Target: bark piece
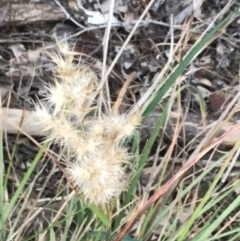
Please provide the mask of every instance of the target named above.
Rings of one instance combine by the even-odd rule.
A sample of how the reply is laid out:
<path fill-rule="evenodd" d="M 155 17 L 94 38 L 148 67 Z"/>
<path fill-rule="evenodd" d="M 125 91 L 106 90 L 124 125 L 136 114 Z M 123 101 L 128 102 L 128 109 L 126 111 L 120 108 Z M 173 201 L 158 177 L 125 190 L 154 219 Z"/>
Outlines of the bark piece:
<path fill-rule="evenodd" d="M 10 1 L 8 0 L 4 0 L 5 4 L 9 4 L 7 3 L 10 2 L 10 6 L 6 15 L 6 17 L 3 21 L 2 25 L 11 24 L 9 23 L 14 24 L 13 23 L 18 25 L 23 24 L 27 24 L 40 21 L 55 21 L 60 20 L 65 18 L 65 16 L 63 12 L 56 6 L 54 6 L 54 4 L 46 3 L 37 2 L 25 1 L 14 0 Z"/>

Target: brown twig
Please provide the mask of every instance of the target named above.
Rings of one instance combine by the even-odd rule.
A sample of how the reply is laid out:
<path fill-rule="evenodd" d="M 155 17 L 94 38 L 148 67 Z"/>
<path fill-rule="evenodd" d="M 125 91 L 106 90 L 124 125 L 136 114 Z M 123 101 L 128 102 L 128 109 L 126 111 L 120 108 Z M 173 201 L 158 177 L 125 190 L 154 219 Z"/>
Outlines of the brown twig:
<path fill-rule="evenodd" d="M 132 72 L 127 78 L 119 93 L 118 97 L 112 109 L 113 109 L 113 113 L 116 114 L 118 113 L 119 109 L 123 99 L 123 97 L 125 94 L 129 85 L 134 78 L 135 78 L 137 73 L 136 72 Z"/>

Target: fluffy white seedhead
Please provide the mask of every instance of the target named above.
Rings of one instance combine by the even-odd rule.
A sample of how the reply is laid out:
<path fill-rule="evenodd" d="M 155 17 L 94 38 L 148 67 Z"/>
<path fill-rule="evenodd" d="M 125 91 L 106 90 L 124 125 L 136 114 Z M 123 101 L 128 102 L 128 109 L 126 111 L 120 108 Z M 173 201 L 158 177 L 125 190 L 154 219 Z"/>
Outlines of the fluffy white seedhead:
<path fill-rule="evenodd" d="M 82 156 L 82 159 L 77 159 L 70 163 L 67 168 L 67 172 L 69 176 L 71 181 L 75 184 L 76 189 L 84 198 L 86 203 L 94 204 L 100 206 L 106 205 L 107 204 L 114 199 L 119 196 L 122 191 L 126 188 L 127 184 L 127 180 L 124 171 L 123 167 L 123 163 L 128 161 L 128 155 L 122 156 L 124 158 L 121 160 L 116 156 L 117 152 L 112 151 L 110 154 L 105 148 L 100 147 L 96 153 L 89 153 L 89 155 Z"/>
<path fill-rule="evenodd" d="M 54 108 L 53 113 L 54 116 L 56 116 L 62 108 L 64 104 L 66 101 L 66 99 L 63 86 L 57 81 L 56 80 L 54 85 L 49 85 L 48 90 L 49 92 L 46 98 L 47 102 L 48 100 L 49 106 L 50 106 Z"/>
<path fill-rule="evenodd" d="M 106 132 L 106 130 L 102 128 L 103 121 L 96 120 L 92 120 L 91 127 L 92 128 L 86 127 L 82 136 L 82 144 L 77 146 L 73 161 L 67 164 L 67 172 L 70 179 L 75 185 L 75 187 L 87 203 L 93 203 L 102 206 L 114 199 L 127 187 L 127 179 L 124 170 L 124 165 L 128 164 L 130 158 L 127 150 L 116 144 L 113 140 L 107 137 L 112 135 Z"/>
<path fill-rule="evenodd" d="M 91 125 L 89 128 L 89 132 L 91 133 L 98 138 L 104 139 L 107 141 L 113 142 L 115 143 L 119 143 L 123 141 L 127 138 L 132 136 L 133 135 L 135 130 L 140 124 L 141 119 L 139 115 L 135 115 L 131 117 L 130 118 L 125 115 L 105 115 L 99 120 L 92 121 Z"/>
<path fill-rule="evenodd" d="M 55 121 L 51 114 L 50 115 L 49 109 L 46 105 L 38 104 L 39 103 L 35 104 L 35 114 L 38 120 L 38 121 L 41 125 L 42 130 L 48 132 L 55 126 Z"/>
<path fill-rule="evenodd" d="M 83 70 L 77 75 L 79 76 L 76 80 L 71 82 L 65 81 L 63 77 L 61 77 L 61 81 L 55 80 L 55 84 L 50 86 L 48 89 L 49 93 L 46 99 L 53 108 L 54 115 L 56 115 L 61 111 L 66 111 L 71 112 L 74 108 L 76 116 L 80 116 L 84 114 L 80 109 L 84 109 L 84 113 L 87 113 L 91 110 L 90 106 L 93 102 L 94 94 L 96 86 L 96 75 L 90 75 L 88 67 Z"/>
<path fill-rule="evenodd" d="M 65 157 L 66 172 L 68 179 L 78 192 L 84 199 L 88 203 L 92 203 L 96 205 L 105 205 L 118 196 L 127 187 L 127 180 L 124 170 L 124 166 L 129 163 L 129 155 L 126 149 L 121 146 L 124 139 L 133 135 L 135 129 L 140 123 L 140 117 L 136 115 L 129 117 L 126 115 L 104 115 L 98 118 L 89 117 L 89 114 L 92 110 L 93 99 L 96 94 L 97 84 L 97 75 L 87 66 L 77 64 L 74 58 L 74 54 L 65 42 L 62 47 L 58 42 L 59 49 L 57 53 L 51 55 L 53 61 L 56 65 L 54 80 L 52 84 L 47 87 L 48 93 L 45 100 L 46 105 L 36 105 L 36 114 L 43 127 L 44 130 L 49 132 L 48 140 L 57 144 L 66 150 Z M 88 118 L 86 122 L 86 115 Z"/>

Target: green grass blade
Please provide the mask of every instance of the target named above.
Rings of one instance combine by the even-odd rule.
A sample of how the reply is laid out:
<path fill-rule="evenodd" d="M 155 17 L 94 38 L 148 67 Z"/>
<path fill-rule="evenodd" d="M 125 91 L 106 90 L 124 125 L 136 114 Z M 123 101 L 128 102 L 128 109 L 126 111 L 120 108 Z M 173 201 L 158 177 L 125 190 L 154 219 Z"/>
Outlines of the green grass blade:
<path fill-rule="evenodd" d="M 49 233 L 50 240 L 48 241 L 56 241 L 56 238 L 55 233 L 53 228 L 50 228 Z"/>
<path fill-rule="evenodd" d="M 207 43 L 218 33 L 218 31 L 227 25 L 231 19 L 239 10 L 238 8 L 237 10 L 231 13 L 219 23 L 208 33 L 204 36 L 203 37 L 201 41 L 197 43 L 196 44 L 187 54 L 182 61 L 176 68 L 173 72 L 167 79 L 165 83 L 161 87 L 152 98 L 150 104 L 149 104 L 145 107 L 142 116 L 146 116 L 154 110 L 157 105 L 162 99 L 165 94 L 171 87 L 177 79 L 183 72 L 184 70 L 193 60 L 204 48 Z"/>
<path fill-rule="evenodd" d="M 70 231 L 71 224 L 72 224 L 75 213 L 75 208 L 74 210 L 75 205 L 75 201 L 73 197 L 70 201 L 70 202 L 67 208 L 67 212 L 68 218 L 66 218 L 65 222 L 64 229 L 62 237 L 62 241 L 67 240 L 68 234 Z"/>
<path fill-rule="evenodd" d="M 199 215 L 199 216 L 202 215 L 214 206 L 219 203 L 232 193 L 233 193 L 236 188 L 240 186 L 240 180 L 238 183 L 228 190 L 225 190 L 222 195 L 218 196 L 220 197 L 215 198 L 205 205 L 205 206 L 201 211 Z"/>
<path fill-rule="evenodd" d="M 235 232 L 233 233 L 237 232 L 236 233 L 231 239 L 228 239 L 228 241 L 238 241 L 240 238 L 240 228 L 237 228 L 228 232 L 227 233 L 226 231 L 227 235 L 233 234 L 229 232 Z"/>
<path fill-rule="evenodd" d="M 132 199 L 134 195 L 140 176 L 145 165 L 148 159 L 150 152 L 155 141 L 157 136 L 159 135 L 159 132 L 165 121 L 167 115 L 168 105 L 166 105 L 162 113 L 159 118 L 153 131 L 152 132 L 150 137 L 146 144 L 138 161 L 137 162 L 134 173 L 129 186 L 128 191 L 124 199 L 123 206 L 126 206 Z M 124 209 L 118 216 L 116 220 L 116 223 L 113 230 L 117 230 L 119 228 L 119 224 L 124 215 Z"/>
<path fill-rule="evenodd" d="M 11 199 L 10 203 L 9 203 L 4 212 L 3 217 L 3 222 L 5 223 L 8 218 L 9 214 L 10 216 L 11 211 L 14 207 L 18 199 L 20 194 L 22 193 L 23 189 L 30 177 L 35 168 L 38 163 L 44 152 L 44 147 L 45 149 L 48 145 L 48 143 L 44 143 L 43 148 L 40 149 L 33 161 L 28 169 L 21 182 L 19 186 Z"/>
<path fill-rule="evenodd" d="M 223 210 L 222 214 L 209 226 L 208 227 L 199 239 L 203 241 L 207 239 L 215 229 L 219 227 L 219 226 L 230 213 L 235 209 L 240 206 L 240 196 L 239 196 L 224 210 Z"/>
<path fill-rule="evenodd" d="M 85 236 L 90 237 L 98 237 L 97 241 L 98 240 L 103 239 L 105 241 L 106 237 L 107 237 L 107 233 L 106 232 L 102 232 L 99 236 L 99 232 L 95 232 L 93 231 L 91 232 L 90 232 Z M 132 238 L 128 236 L 125 237 L 121 240 L 124 241 L 140 241 L 140 240 L 133 238 Z M 116 236 L 117 235 L 112 235 L 111 240 L 113 240 Z"/>
<path fill-rule="evenodd" d="M 218 182 L 221 177 L 222 177 L 223 173 L 227 166 L 226 166 L 224 162 L 224 164 L 220 170 L 219 171 L 210 187 L 205 195 L 198 206 L 197 207 L 195 211 L 188 222 L 186 224 L 181 234 L 177 240 L 180 241 L 186 240 L 185 239 L 189 230 L 199 215 L 199 214 L 204 207 L 204 206 L 210 198 L 212 193 Z M 239 144 L 238 145 L 239 147 Z"/>
<path fill-rule="evenodd" d="M 4 165 L 3 148 L 3 138 L 2 131 L 0 128 L 0 234 L 3 240 L 5 238 L 4 227 L 4 208 L 4 198 L 5 194 L 4 181 Z"/>
<path fill-rule="evenodd" d="M 129 191 L 131 195 L 128 196 L 127 203 L 131 200 L 137 186 L 138 181 L 142 172 L 144 166 L 147 161 L 150 154 L 150 152 L 154 143 L 156 139 L 159 134 L 159 132 L 162 127 L 163 126 L 166 119 L 168 107 L 168 103 L 163 110 L 157 122 L 145 147 L 137 164 L 136 170 L 134 175 L 131 181 L 131 184 L 129 188 Z"/>
<path fill-rule="evenodd" d="M 105 213 L 99 209 L 99 208 L 94 205 L 90 205 L 89 208 L 99 219 L 106 227 L 110 227 L 111 226 L 111 222 Z"/>
<path fill-rule="evenodd" d="M 180 193 L 179 198 L 181 199 L 190 192 L 193 187 L 195 186 L 209 173 L 217 166 L 221 163 L 228 157 L 229 153 L 226 153 L 220 158 L 215 163 L 204 170 L 197 178 Z M 146 234 L 145 237 L 150 234 L 161 221 L 170 211 L 173 207 L 174 203 L 172 203 L 167 207 L 160 213 L 159 214 L 154 222 L 151 227 Z"/>

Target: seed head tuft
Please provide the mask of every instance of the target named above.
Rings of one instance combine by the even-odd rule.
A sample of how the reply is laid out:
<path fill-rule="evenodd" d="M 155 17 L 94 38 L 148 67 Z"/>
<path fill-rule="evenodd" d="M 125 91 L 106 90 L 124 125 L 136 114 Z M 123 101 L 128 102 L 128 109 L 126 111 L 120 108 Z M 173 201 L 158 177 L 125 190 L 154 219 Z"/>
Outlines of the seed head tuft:
<path fill-rule="evenodd" d="M 66 42 L 61 45 L 59 41 L 57 44 L 58 48 L 57 52 L 50 55 L 55 65 L 53 84 L 46 87 L 48 92 L 43 104 L 36 105 L 36 114 L 43 127 L 44 130 L 49 132 L 48 139 L 66 150 L 65 159 L 67 178 L 84 200 L 85 202 L 97 205 L 106 205 L 114 199 L 118 197 L 127 186 L 127 180 L 124 169 L 125 165 L 129 164 L 130 156 L 127 151 L 122 145 L 124 140 L 134 134 L 134 130 L 141 124 L 140 116 L 136 115 L 132 116 L 122 115 L 102 115 L 97 119 L 91 114 L 95 107 L 93 106 L 98 82 L 97 76 L 88 66 L 77 63 L 75 59 L 75 54 Z"/>

